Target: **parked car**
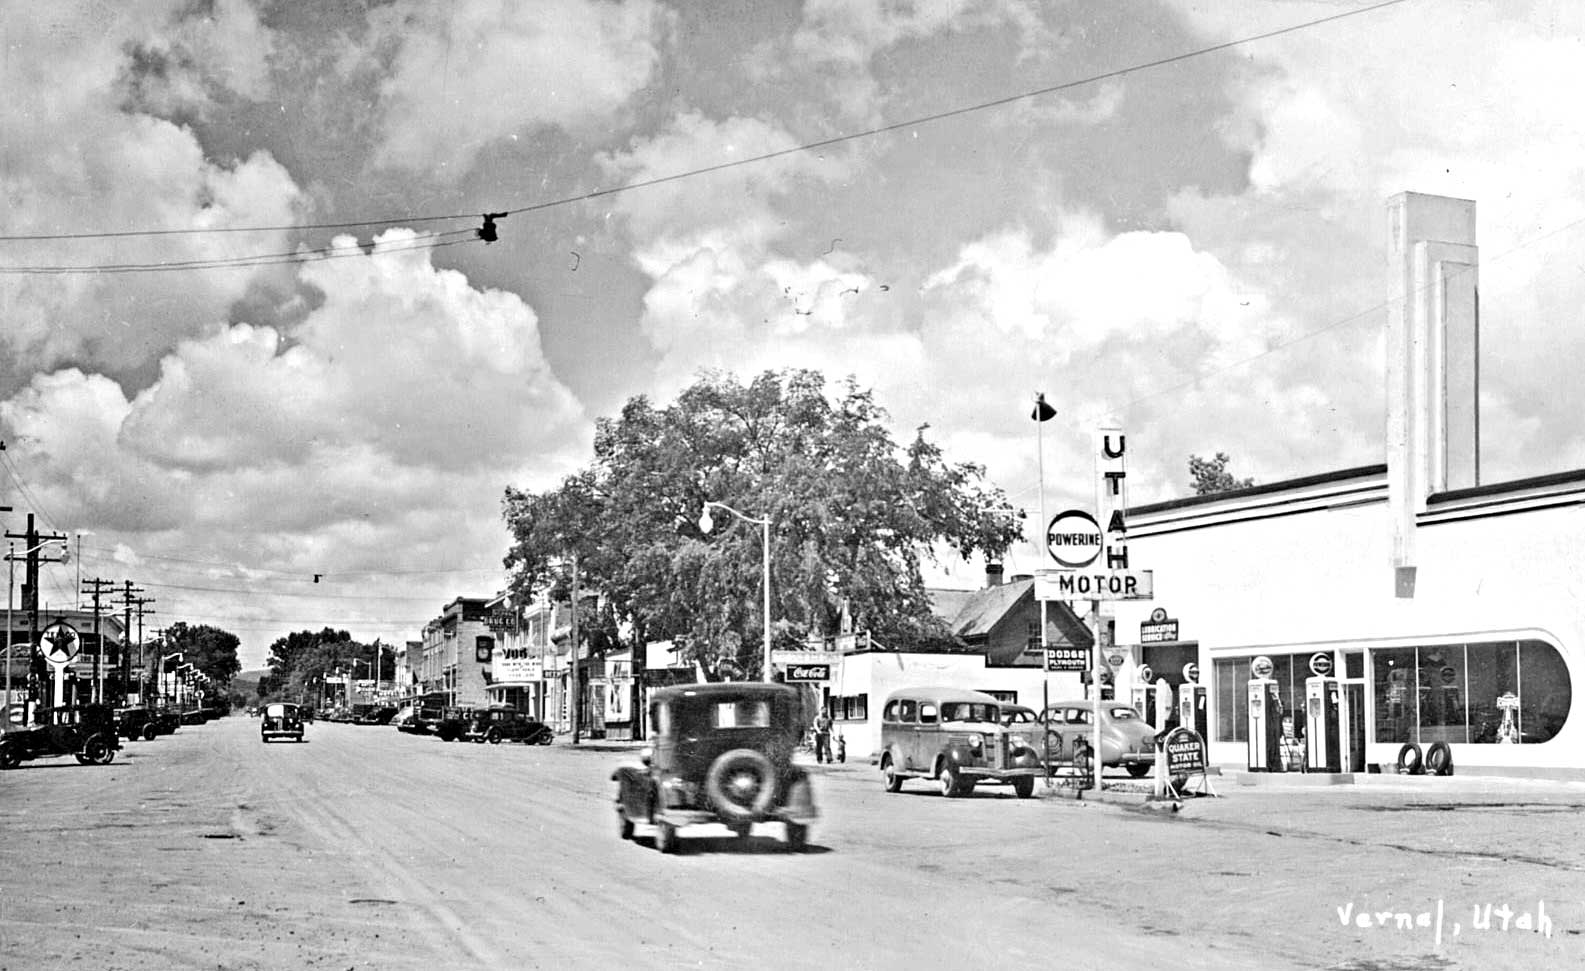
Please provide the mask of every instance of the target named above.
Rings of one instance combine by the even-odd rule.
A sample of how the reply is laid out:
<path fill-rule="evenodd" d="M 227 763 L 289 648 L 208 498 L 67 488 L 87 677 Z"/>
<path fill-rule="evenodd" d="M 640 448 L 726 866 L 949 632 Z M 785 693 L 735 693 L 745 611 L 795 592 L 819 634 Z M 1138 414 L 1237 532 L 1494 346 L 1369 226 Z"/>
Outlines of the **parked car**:
<path fill-rule="evenodd" d="M 179 715 L 175 710 L 168 707 L 150 709 L 150 722 L 154 726 L 157 735 L 166 735 L 175 733 L 181 724 Z"/>
<path fill-rule="evenodd" d="M 1009 784 L 1019 798 L 1029 798 L 1033 793 L 1036 778 L 1045 774 L 1045 765 L 1028 736 L 1003 723 L 1002 704 L 989 694 L 952 687 L 930 686 L 899 690 L 888 696 L 882 711 L 880 766 L 887 792 L 899 792 L 906 777 L 935 778 L 943 795 L 950 797 L 970 795 L 978 784 Z"/>
<path fill-rule="evenodd" d="M 655 827 L 655 846 L 664 854 L 680 850 L 678 830 L 687 825 L 721 822 L 740 837 L 747 837 L 756 822 L 783 823 L 787 848 L 797 852 L 806 846 L 809 827 L 817 815 L 807 770 L 792 761 L 806 723 L 799 693 L 791 686 L 750 682 L 728 682 L 662 688 L 653 693 L 650 704 L 652 746 L 645 749 L 642 766 L 622 766 L 611 776 L 617 784 L 616 807 L 621 839 L 633 839 L 637 823 Z"/>
<path fill-rule="evenodd" d="M 370 725 L 388 725 L 398 712 L 398 708 L 394 706 L 382 706 L 371 706 L 360 714 L 356 721 L 357 724 Z"/>
<path fill-rule="evenodd" d="M 463 738 L 474 715 L 475 709 L 468 707 L 448 707 L 443 709 L 439 718 L 433 723 L 432 734 L 447 742 L 457 741 Z"/>
<path fill-rule="evenodd" d="M 288 738 L 301 742 L 304 736 L 304 728 L 299 709 L 295 704 L 277 702 L 268 704 L 264 710 L 261 723 L 261 740 L 266 743 L 279 738 Z"/>
<path fill-rule="evenodd" d="M 114 709 L 114 717 L 117 734 L 129 740 L 140 739 L 150 741 L 154 740 L 158 733 L 154 720 L 154 713 L 148 708 L 140 705 Z"/>
<path fill-rule="evenodd" d="M 1107 700 L 1101 703 L 1100 755 L 1103 767 L 1122 767 L 1133 777 L 1142 777 L 1153 769 L 1155 762 L 1155 731 L 1134 708 L 1123 702 Z M 1088 749 L 1093 739 L 1092 718 L 1093 702 L 1089 700 L 1055 702 L 1047 706 L 1043 720 L 1047 728 L 1053 761 L 1072 762 L 1075 745 Z"/>
<path fill-rule="evenodd" d="M 477 711 L 467 728 L 464 737 L 473 742 L 497 744 L 503 741 L 517 741 L 529 744 L 550 745 L 554 738 L 554 732 L 545 724 L 531 717 L 528 713 L 508 708 L 490 708 Z"/>
<path fill-rule="evenodd" d="M 114 710 L 109 705 L 91 704 L 77 708 L 54 709 L 44 713 L 46 723 L 17 727 L 10 727 L 0 735 L 0 769 L 12 769 L 25 760 L 72 754 L 80 764 L 109 764 L 121 746 L 116 730 Z"/>

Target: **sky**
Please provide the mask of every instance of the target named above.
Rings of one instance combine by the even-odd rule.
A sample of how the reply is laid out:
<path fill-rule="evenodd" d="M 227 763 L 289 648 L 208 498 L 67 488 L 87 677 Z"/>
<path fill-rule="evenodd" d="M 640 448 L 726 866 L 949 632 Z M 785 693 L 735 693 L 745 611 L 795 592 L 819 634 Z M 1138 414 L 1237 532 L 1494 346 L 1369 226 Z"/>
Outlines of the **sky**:
<path fill-rule="evenodd" d="M 1384 461 L 1385 200 L 1407 190 L 1476 200 L 1480 243 L 1482 482 L 1583 468 L 1585 263 L 1585 7 L 1571 1 L 1300 0 L 738 0 L 321 0 L 0 1 L 0 506 L 8 533 L 37 526 L 69 536 L 74 562 L 44 568 L 41 601 L 73 604 L 80 579 L 130 580 L 150 598 L 147 630 L 181 620 L 237 633 L 244 668 L 261 667 L 275 638 L 328 625 L 368 642 L 414 640 L 455 596 L 489 596 L 504 588 L 504 488 L 547 490 L 590 461 L 594 424 L 637 394 L 662 404 L 712 369 L 747 379 L 767 368 L 806 367 L 871 388 L 904 443 L 922 426 L 952 462 L 973 462 L 1023 510 L 1093 505 L 1093 431 L 1110 422 L 1127 432 L 1130 503 L 1188 495 L 1188 456 L 1231 455 L 1230 472 L 1264 483 Z M 930 568 L 934 584 L 973 586 L 984 565 L 944 557 Z M 1009 553 L 1009 573 L 1040 569 L 1034 547 Z M 488 245 L 474 234 L 486 212 L 509 212 Z M 1037 392 L 1059 412 L 1039 428 L 1028 416 Z"/>

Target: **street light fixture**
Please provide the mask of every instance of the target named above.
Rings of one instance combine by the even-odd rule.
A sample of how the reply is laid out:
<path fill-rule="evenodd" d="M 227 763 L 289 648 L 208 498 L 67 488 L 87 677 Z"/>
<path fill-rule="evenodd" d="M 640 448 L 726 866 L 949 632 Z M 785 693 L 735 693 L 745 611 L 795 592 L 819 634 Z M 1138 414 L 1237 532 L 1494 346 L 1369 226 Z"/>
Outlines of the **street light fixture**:
<path fill-rule="evenodd" d="M 174 652 L 163 656 L 159 659 L 155 682 L 155 689 L 158 696 L 165 696 L 165 681 L 164 677 L 165 663 L 172 658 L 179 659 L 184 659 L 183 652 Z"/>
<path fill-rule="evenodd" d="M 768 517 L 763 519 L 751 517 L 722 502 L 705 501 L 698 524 L 702 533 L 709 534 L 715 526 L 710 513 L 712 507 L 726 511 L 741 521 L 762 526 L 763 647 L 763 680 L 768 683 L 773 680 L 771 641 L 770 532 L 771 521 Z"/>

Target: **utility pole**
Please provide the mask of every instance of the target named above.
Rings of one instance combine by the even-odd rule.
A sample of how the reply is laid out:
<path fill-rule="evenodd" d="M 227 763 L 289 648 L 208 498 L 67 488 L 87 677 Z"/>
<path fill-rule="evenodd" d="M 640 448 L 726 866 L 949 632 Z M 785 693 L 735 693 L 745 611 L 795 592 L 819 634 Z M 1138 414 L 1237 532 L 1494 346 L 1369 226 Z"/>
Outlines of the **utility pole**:
<path fill-rule="evenodd" d="M 572 699 L 572 744 L 578 745 L 580 737 L 580 723 L 579 719 L 581 695 L 578 672 L 579 654 L 579 594 L 578 559 L 575 551 L 571 556 L 571 591 L 572 601 L 570 621 L 570 680 Z"/>
<path fill-rule="evenodd" d="M 93 664 L 93 700 L 97 703 L 103 702 L 103 671 L 102 658 L 104 651 L 103 639 L 100 624 L 101 612 L 101 594 L 115 586 L 114 582 L 98 578 L 93 578 L 81 582 L 88 587 L 92 597 L 92 606 L 94 626 L 95 653 Z M 124 631 L 122 640 L 125 649 L 126 632 Z"/>
<path fill-rule="evenodd" d="M 7 538 L 25 540 L 25 579 L 23 589 L 23 605 L 29 619 L 29 638 L 30 654 L 38 651 L 38 573 L 40 560 L 39 551 L 43 545 L 53 542 L 66 542 L 67 536 L 57 533 L 39 534 L 35 526 L 35 515 L 28 513 L 26 533 L 5 533 Z M 52 558 L 49 562 L 61 562 Z"/>
<path fill-rule="evenodd" d="M 120 603 L 125 610 L 123 625 L 124 637 L 130 638 L 132 627 L 132 607 L 134 600 L 134 593 L 141 592 L 141 588 L 134 588 L 131 580 L 124 580 Z M 146 680 L 146 660 L 140 656 L 140 663 L 144 676 L 140 681 L 139 694 L 140 703 L 146 705 L 147 701 L 142 688 L 143 680 Z M 141 637 L 138 643 L 141 650 Z"/>

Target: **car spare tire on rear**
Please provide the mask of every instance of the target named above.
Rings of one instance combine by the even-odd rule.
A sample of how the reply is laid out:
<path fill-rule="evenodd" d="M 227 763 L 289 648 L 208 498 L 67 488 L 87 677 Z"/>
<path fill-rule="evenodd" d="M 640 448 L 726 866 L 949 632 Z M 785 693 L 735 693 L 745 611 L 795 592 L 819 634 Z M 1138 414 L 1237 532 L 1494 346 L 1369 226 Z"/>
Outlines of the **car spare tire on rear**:
<path fill-rule="evenodd" d="M 717 757 L 711 765 L 705 780 L 705 793 L 720 815 L 732 820 L 750 820 L 765 813 L 773 804 L 776 794 L 777 781 L 775 769 L 769 758 L 757 750 L 744 748 L 731 750 Z"/>

